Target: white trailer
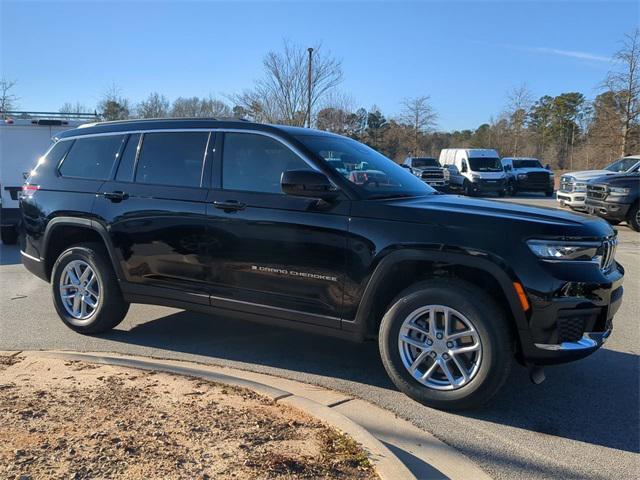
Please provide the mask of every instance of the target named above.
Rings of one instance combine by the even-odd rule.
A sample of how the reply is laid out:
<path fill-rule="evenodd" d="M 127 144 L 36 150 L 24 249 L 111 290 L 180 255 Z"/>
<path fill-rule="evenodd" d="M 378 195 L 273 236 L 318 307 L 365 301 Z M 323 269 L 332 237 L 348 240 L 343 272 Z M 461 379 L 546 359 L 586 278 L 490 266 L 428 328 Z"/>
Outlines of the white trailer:
<path fill-rule="evenodd" d="M 74 128 L 82 124 L 97 120 L 96 116 L 91 114 L 67 114 L 40 112 L 3 112 L 0 127 L 0 234 L 3 244 L 16 244 L 17 236 L 16 226 L 19 220 L 18 201 L 24 179 L 24 174 L 30 171 L 36 164 L 40 156 L 47 150 L 57 133 Z"/>

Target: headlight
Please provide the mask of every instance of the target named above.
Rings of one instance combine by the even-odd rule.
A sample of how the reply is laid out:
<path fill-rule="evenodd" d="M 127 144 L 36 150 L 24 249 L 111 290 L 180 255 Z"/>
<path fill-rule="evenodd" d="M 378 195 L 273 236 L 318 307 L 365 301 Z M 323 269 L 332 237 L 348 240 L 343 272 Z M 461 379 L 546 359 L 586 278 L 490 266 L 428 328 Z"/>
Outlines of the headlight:
<path fill-rule="evenodd" d="M 614 196 L 625 196 L 629 194 L 630 192 L 630 188 L 614 187 L 610 187 L 609 190 L 609 195 Z"/>
<path fill-rule="evenodd" d="M 574 186 L 574 192 L 586 192 L 587 183 L 576 183 Z"/>
<path fill-rule="evenodd" d="M 472 173 L 471 175 L 471 179 L 474 180 L 480 180 L 481 176 L 480 174 Z"/>
<path fill-rule="evenodd" d="M 591 261 L 596 259 L 600 244 L 593 242 L 570 242 L 556 241 L 534 240 L 528 240 L 527 244 L 533 253 L 541 259 L 550 260 L 562 260 L 567 261 L 572 260 Z"/>
<path fill-rule="evenodd" d="M 523 180 L 527 178 L 527 174 L 519 174 L 517 175 L 518 179 Z"/>

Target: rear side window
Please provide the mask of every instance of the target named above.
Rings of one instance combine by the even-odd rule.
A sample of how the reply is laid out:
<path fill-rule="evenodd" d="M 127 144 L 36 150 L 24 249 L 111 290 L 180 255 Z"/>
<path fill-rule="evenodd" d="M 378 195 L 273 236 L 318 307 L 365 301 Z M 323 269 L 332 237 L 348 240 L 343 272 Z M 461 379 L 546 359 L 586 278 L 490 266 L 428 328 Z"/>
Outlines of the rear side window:
<path fill-rule="evenodd" d="M 60 168 L 60 174 L 65 177 L 105 180 L 109 178 L 115 160 L 124 139 L 124 135 L 109 135 L 84 138 L 79 138 L 74 141 L 69 152 L 65 158 Z"/>
<path fill-rule="evenodd" d="M 205 132 L 171 132 L 169 133 L 150 133 L 144 135 L 142 146 L 137 165 L 135 182 L 142 183 L 177 186 L 196 187 L 200 186 L 203 164 L 209 133 Z"/>
<path fill-rule="evenodd" d="M 280 181 L 283 170 L 299 170 L 312 169 L 301 158 L 281 143 L 264 135 L 244 133 L 226 133 L 224 138 L 223 159 L 223 189 L 267 193 L 282 193 Z"/>
<path fill-rule="evenodd" d="M 116 181 L 132 181 L 134 170 L 136 157 L 141 134 L 131 134 L 129 137 L 122 155 L 116 176 Z"/>
<path fill-rule="evenodd" d="M 46 161 L 54 166 L 58 164 L 62 159 L 69 149 L 73 141 L 58 141 L 51 149 L 46 156 Z"/>

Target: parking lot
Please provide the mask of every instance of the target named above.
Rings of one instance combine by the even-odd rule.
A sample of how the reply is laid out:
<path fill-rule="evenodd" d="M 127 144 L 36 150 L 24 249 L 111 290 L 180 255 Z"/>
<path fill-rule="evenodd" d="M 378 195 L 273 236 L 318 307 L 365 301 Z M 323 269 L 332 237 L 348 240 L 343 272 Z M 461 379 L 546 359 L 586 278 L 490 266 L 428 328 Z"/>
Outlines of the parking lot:
<path fill-rule="evenodd" d="M 615 321 L 614 333 L 602 350 L 580 362 L 547 368 L 547 381 L 539 386 L 531 384 L 525 369 L 515 367 L 507 384 L 492 404 L 481 410 L 456 414 L 442 412 L 422 406 L 397 391 L 387 377 L 378 356 L 377 343 L 359 344 L 297 332 L 161 307 L 134 305 L 123 323 L 112 333 L 95 337 L 80 336 L 63 326 L 53 309 L 48 285 L 26 272 L 20 264 L 18 248 L 1 246 L 0 254 L 0 350 L 61 349 L 87 351 L 108 351 L 196 361 L 258 371 L 321 385 L 358 396 L 390 410 L 463 452 L 495 478 L 636 478 L 640 468 L 639 447 L 640 330 L 638 324 L 640 305 L 640 235 L 622 224 L 618 228 L 620 243 L 616 259 L 626 268 L 624 301 Z M 556 200 L 532 195 L 501 200 L 556 207 Z"/>

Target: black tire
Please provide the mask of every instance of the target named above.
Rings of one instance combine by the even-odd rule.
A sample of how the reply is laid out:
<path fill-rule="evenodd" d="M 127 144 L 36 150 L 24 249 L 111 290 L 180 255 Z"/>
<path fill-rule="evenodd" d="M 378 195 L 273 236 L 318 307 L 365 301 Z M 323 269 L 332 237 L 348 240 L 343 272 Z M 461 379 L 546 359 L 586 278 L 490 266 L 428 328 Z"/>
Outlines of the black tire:
<path fill-rule="evenodd" d="M 402 292 L 394 301 L 382 320 L 379 335 L 379 348 L 384 367 L 397 388 L 413 399 L 427 406 L 447 410 L 459 410 L 479 407 L 489 401 L 500 389 L 508 377 L 514 357 L 514 342 L 511 328 L 503 311 L 488 295 L 477 287 L 462 280 L 434 279 L 416 285 Z M 453 390 L 439 390 L 430 388 L 418 382 L 408 371 L 402 362 L 399 346 L 399 336 L 403 322 L 411 313 L 425 305 L 440 305 L 455 309 L 470 320 L 478 333 L 482 347 L 482 354 L 478 370 L 467 384 Z"/>
<path fill-rule="evenodd" d="M 515 196 L 517 193 L 517 189 L 513 181 L 507 183 L 506 194 L 509 196 Z"/>
<path fill-rule="evenodd" d="M 631 228 L 637 232 L 640 232 L 640 220 L 639 215 L 640 203 L 636 203 L 630 208 L 627 218 L 627 222 Z"/>
<path fill-rule="evenodd" d="M 473 189 L 471 182 L 465 181 L 463 185 L 463 190 L 465 195 L 471 197 L 476 195 L 476 194 Z"/>
<path fill-rule="evenodd" d="M 621 221 L 619 220 L 606 219 L 606 220 L 610 225 L 614 226 L 618 225 Z"/>
<path fill-rule="evenodd" d="M 129 308 L 129 304 L 123 298 L 114 270 L 107 252 L 100 243 L 88 242 L 73 246 L 63 252 L 56 261 L 53 267 L 51 282 L 54 304 L 58 314 L 66 326 L 77 332 L 84 334 L 95 334 L 109 331 L 119 324 L 124 318 Z M 95 309 L 89 318 L 84 320 L 79 320 L 73 317 L 64 306 L 60 291 L 60 278 L 66 266 L 74 260 L 81 260 L 90 266 L 98 278 L 100 298 Z"/>
<path fill-rule="evenodd" d="M 3 244 L 8 245 L 13 245 L 17 243 L 18 234 L 16 228 L 12 226 L 8 226 L 0 228 L 0 236 Z"/>
<path fill-rule="evenodd" d="M 498 196 L 502 198 L 503 197 L 505 197 L 507 192 L 505 191 L 507 190 L 501 190 L 499 191 L 498 192 Z"/>

